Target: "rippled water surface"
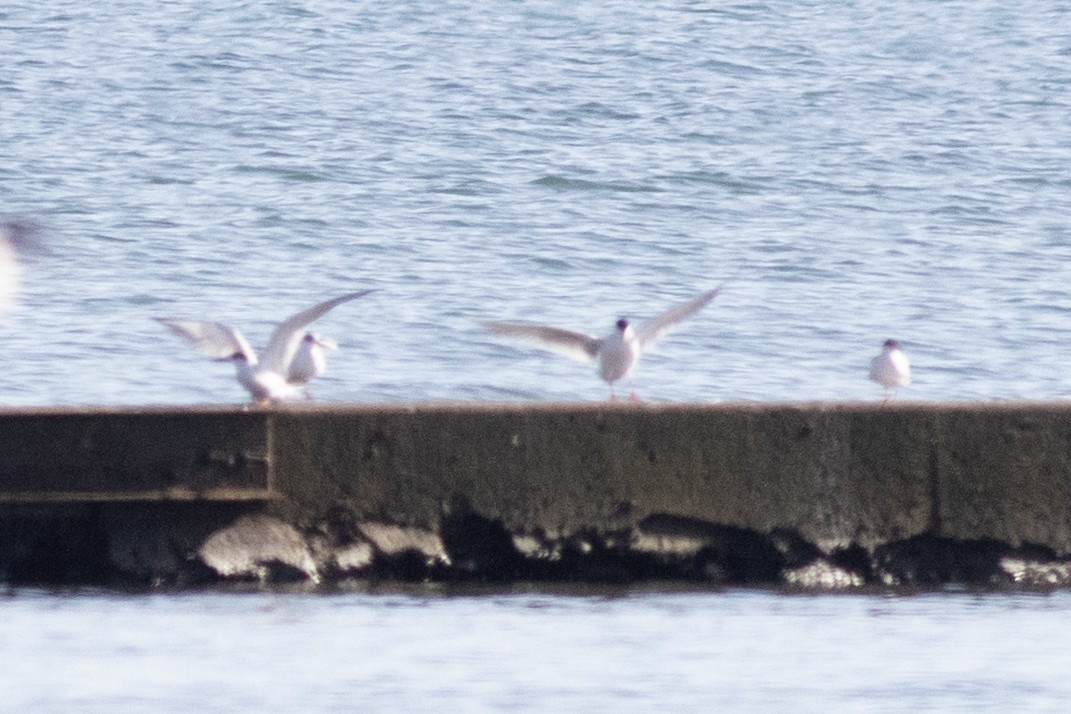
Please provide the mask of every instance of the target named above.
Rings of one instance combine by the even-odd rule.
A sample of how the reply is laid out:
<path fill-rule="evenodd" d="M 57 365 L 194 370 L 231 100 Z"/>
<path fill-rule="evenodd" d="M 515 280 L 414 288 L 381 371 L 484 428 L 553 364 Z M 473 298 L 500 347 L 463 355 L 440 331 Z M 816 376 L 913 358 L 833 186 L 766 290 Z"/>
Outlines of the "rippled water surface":
<path fill-rule="evenodd" d="M 1064 711 L 1071 692 L 1066 672 L 1066 646 L 1071 610 L 1071 594 L 974 594 L 805 596 L 752 591 L 704 593 L 655 591 L 454 593 L 418 589 L 414 591 L 328 595 L 194 594 L 177 596 L 67 595 L 20 591 L 0 600 L 1 711 L 159 712 L 505 711 Z"/>
<path fill-rule="evenodd" d="M 5 348 L 0 395 L 3 404 L 233 402 L 245 398 L 226 364 L 210 364 L 149 319 L 154 315 L 208 317 L 242 326 L 256 344 L 265 342 L 272 322 L 330 295 L 372 286 L 376 294 L 337 309 L 319 325 L 342 346 L 315 392 L 320 399 L 354 401 L 604 399 L 607 391 L 589 368 L 488 336 L 478 325 L 484 319 L 529 319 L 603 333 L 619 315 L 644 317 L 724 280 L 724 294 L 645 357 L 635 386 L 646 399 L 680 401 L 875 398 L 865 366 L 885 337 L 899 337 L 915 360 L 915 383 L 903 396 L 918 399 L 1049 398 L 1070 395 L 1065 347 L 1071 316 L 1071 7 L 1066 3 L 882 2 L 738 4 L 689 2 L 346 3 L 342 2 L 185 3 L 63 0 L 0 6 L 0 138 L 0 211 L 46 224 L 51 253 L 30 259 L 20 308 L 0 325 Z"/>

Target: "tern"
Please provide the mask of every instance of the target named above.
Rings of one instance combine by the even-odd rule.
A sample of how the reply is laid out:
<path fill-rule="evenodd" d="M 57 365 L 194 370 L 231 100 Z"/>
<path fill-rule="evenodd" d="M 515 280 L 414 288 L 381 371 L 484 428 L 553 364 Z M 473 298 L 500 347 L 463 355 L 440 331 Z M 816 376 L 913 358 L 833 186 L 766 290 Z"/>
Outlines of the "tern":
<path fill-rule="evenodd" d="M 0 221 L 0 314 L 11 307 L 16 300 L 20 279 L 19 253 L 42 248 L 38 236 L 41 230 L 39 225 L 34 222 L 12 218 Z"/>
<path fill-rule="evenodd" d="M 720 290 L 720 286 L 634 326 L 625 317 L 617 320 L 614 331 L 600 338 L 562 328 L 524 323 L 488 322 L 485 327 L 496 334 L 533 340 L 546 349 L 580 361 L 597 361 L 599 376 L 611 386 L 611 400 L 615 400 L 614 383 L 623 378 L 629 377 L 643 351 L 654 341 L 679 322 L 699 311 L 716 297 Z M 635 400 L 636 396 L 633 390 L 628 398 Z"/>
<path fill-rule="evenodd" d="M 371 288 L 330 299 L 287 318 L 274 329 L 261 360 L 241 332 L 222 323 L 194 320 L 154 318 L 173 332 L 186 340 L 204 354 L 218 361 L 230 361 L 234 363 L 238 381 L 258 403 L 268 403 L 293 398 L 301 394 L 307 381 L 323 371 L 323 353 L 319 352 L 319 365 L 317 358 L 318 347 L 314 337 L 308 341 L 309 346 L 304 348 L 307 336 L 306 328 L 336 306 L 369 294 Z M 304 352 L 306 357 L 297 359 Z"/>
<path fill-rule="evenodd" d="M 313 332 L 305 332 L 288 370 L 287 380 L 289 384 L 306 388 L 306 395 L 308 399 L 307 385 L 312 379 L 323 374 L 326 369 L 326 359 L 325 350 L 338 350 L 337 342 Z"/>
<path fill-rule="evenodd" d="M 883 343 L 882 352 L 871 360 L 869 378 L 884 387 L 884 401 L 888 401 L 890 388 L 895 393 L 899 387 L 908 385 L 910 381 L 910 361 L 895 339 L 888 339 Z"/>

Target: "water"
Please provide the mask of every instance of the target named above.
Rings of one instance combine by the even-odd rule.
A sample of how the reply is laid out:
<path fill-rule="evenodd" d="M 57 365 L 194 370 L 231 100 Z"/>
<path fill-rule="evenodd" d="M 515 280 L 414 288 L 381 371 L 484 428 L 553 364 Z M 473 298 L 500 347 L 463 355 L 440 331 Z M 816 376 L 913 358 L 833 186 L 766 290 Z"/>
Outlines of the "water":
<path fill-rule="evenodd" d="M 207 707 L 213 711 L 304 712 L 440 710 L 449 711 L 1063 711 L 1071 691 L 1065 665 L 1071 594 L 969 594 L 804 596 L 757 591 L 695 592 L 621 591 L 565 594 L 535 591 L 464 594 L 418 589 L 314 596 L 298 594 L 141 596 L 23 592 L 5 598 L 0 628 L 2 711 L 183 712 Z"/>
<path fill-rule="evenodd" d="M 241 326 L 261 344 L 274 321 L 329 296 L 372 286 L 379 292 L 330 314 L 319 326 L 342 346 L 315 392 L 323 400 L 390 402 L 426 400 L 602 400 L 607 394 L 591 369 L 487 336 L 477 324 L 484 319 L 528 319 L 602 332 L 620 315 L 647 316 L 724 280 L 724 294 L 645 357 L 635 386 L 650 401 L 875 399 L 880 390 L 865 379 L 866 364 L 886 337 L 900 338 L 915 361 L 912 399 L 1047 399 L 1070 395 L 1065 348 L 1071 317 L 1071 5 L 1065 2 L 770 3 L 628 2 L 185 3 L 6 2 L 0 10 L 0 213 L 33 218 L 47 225 L 50 254 L 30 257 L 20 307 L 1 322 L 0 404 L 21 405 L 233 402 L 245 399 L 228 366 L 210 364 L 162 330 L 151 316 L 208 317 Z M 135 596 L 18 591 L 0 602 L 0 708 L 15 711 L 187 711 L 208 702 L 218 711 L 459 709 L 598 710 L 1060 710 L 1071 695 L 1062 670 L 1069 595 L 790 596 L 767 592 L 567 594 L 381 593 Z"/>
<path fill-rule="evenodd" d="M 529 319 L 603 333 L 619 315 L 647 316 L 725 280 L 725 293 L 646 356 L 635 386 L 650 401 L 874 399 L 880 391 L 865 379 L 866 364 L 887 336 L 902 339 L 915 361 L 915 383 L 903 396 L 918 399 L 1045 399 L 1070 395 L 1064 348 L 1071 312 L 1071 7 L 1066 3 L 878 2 L 765 4 L 524 2 L 502 5 L 430 2 L 370 5 L 323 1 L 234 5 L 68 1 L 6 4 L 1 11 L 0 212 L 36 218 L 51 228 L 52 254 L 32 260 L 21 309 L 0 325 L 7 355 L 0 383 L 3 404 L 234 402 L 245 398 L 228 365 L 211 365 L 149 319 L 154 315 L 208 317 L 241 326 L 259 344 L 275 321 L 327 296 L 372 286 L 380 292 L 324 318 L 319 327 L 343 346 L 315 393 L 324 401 L 603 400 L 608 392 L 590 368 L 486 335 L 477 324 L 484 319 Z"/>

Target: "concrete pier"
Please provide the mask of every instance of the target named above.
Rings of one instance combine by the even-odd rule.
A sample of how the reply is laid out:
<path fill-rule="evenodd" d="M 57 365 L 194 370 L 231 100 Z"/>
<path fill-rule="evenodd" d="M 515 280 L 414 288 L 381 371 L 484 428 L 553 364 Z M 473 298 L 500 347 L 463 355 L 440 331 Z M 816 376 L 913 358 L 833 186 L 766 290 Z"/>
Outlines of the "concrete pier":
<path fill-rule="evenodd" d="M 655 579 L 833 588 L 869 585 L 1059 587 L 1071 585 L 1071 403 L 932 404 L 787 404 L 675 405 L 627 404 L 457 404 L 0 410 L 0 579 L 16 583 L 194 584 L 231 580 L 330 582 L 356 578 L 629 581 Z"/>

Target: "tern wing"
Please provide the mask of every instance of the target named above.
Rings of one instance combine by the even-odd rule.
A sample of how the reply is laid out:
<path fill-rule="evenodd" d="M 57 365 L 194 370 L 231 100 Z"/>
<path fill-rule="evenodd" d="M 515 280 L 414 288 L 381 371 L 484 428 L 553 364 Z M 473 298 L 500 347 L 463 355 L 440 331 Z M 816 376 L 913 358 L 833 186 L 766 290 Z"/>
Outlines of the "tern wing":
<path fill-rule="evenodd" d="M 636 332 L 641 344 L 647 344 L 662 336 L 677 323 L 699 311 L 717 296 L 721 288 L 720 287 L 705 292 L 685 303 L 676 306 L 659 315 L 645 321 L 636 327 Z"/>
<path fill-rule="evenodd" d="M 521 338 L 536 342 L 546 349 L 578 361 L 592 361 L 597 355 L 602 341 L 588 335 L 564 329 L 547 326 L 515 323 L 490 322 L 485 324 L 488 330 L 497 334 Z"/>
<path fill-rule="evenodd" d="M 244 337 L 239 331 L 221 323 L 191 320 L 181 320 L 166 318 L 154 318 L 175 334 L 183 338 L 205 355 L 214 359 L 225 359 L 237 353 L 243 353 L 252 364 L 256 362 L 255 352 Z"/>
<path fill-rule="evenodd" d="M 280 374 L 286 374 L 303 337 L 306 327 L 338 305 L 361 297 L 374 291 L 370 288 L 336 297 L 318 304 L 288 318 L 276 327 L 270 338 L 264 354 L 262 363 L 264 367 Z"/>

